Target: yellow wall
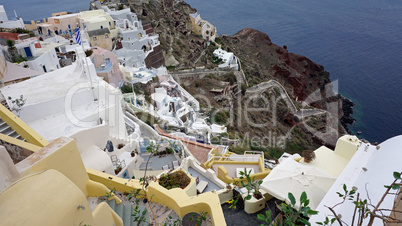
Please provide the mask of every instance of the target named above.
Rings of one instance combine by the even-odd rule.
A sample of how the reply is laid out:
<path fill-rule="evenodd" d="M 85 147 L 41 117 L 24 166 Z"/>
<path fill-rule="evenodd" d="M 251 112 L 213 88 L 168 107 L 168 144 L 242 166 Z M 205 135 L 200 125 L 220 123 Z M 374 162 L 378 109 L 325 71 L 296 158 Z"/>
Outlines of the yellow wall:
<path fill-rule="evenodd" d="M 87 224 L 94 224 L 91 211 L 85 196 L 79 188 L 61 173 L 55 170 L 48 170 L 38 174 L 29 176 L 21 180 L 17 183 L 10 187 L 0 195 L 0 221 L 2 225 L 79 225 L 82 221 L 82 225 Z M 86 210 L 77 209 L 78 205 L 83 205 Z"/>
<path fill-rule="evenodd" d="M 246 178 L 242 179 L 238 178 L 233 178 L 229 176 L 227 171 L 222 165 L 218 167 L 218 178 L 228 184 L 234 183 L 236 181 L 237 183 L 241 183 L 241 181 L 246 181 Z M 250 175 L 250 177 L 255 179 L 256 180 L 260 180 L 265 178 L 271 171 L 272 170 L 266 169 L 264 171 Z M 238 164 L 240 163 L 235 163 Z"/>
<path fill-rule="evenodd" d="M 334 152 L 343 157 L 346 159 L 350 160 L 356 152 L 360 145 L 360 140 L 355 136 L 349 135 L 345 135 L 338 139 Z"/>
<path fill-rule="evenodd" d="M 195 22 L 195 17 L 194 19 L 191 15 L 190 18 L 192 24 L 193 32 L 196 34 L 201 35 L 201 27 L 197 24 Z"/>
<path fill-rule="evenodd" d="M 107 34 L 108 38 L 107 39 L 105 35 L 101 35 L 95 36 L 89 38 L 90 43 L 92 47 L 93 47 L 97 46 L 110 51 L 112 50 L 112 43 L 113 45 L 111 38 L 111 34 Z M 97 39 L 95 40 L 94 41 L 94 37 Z"/>
<path fill-rule="evenodd" d="M 255 181 L 256 180 L 264 179 L 271 171 L 270 169 L 265 169 L 262 157 L 261 157 L 255 162 L 250 162 L 223 160 L 223 158 L 220 159 L 220 161 L 215 161 L 212 157 L 210 161 L 205 162 L 205 166 L 207 169 L 212 167 L 215 164 L 237 164 L 235 165 L 242 164 L 249 164 L 258 165 L 260 169 L 261 172 L 250 175 L 251 177 L 255 177 Z M 234 183 L 234 181 L 241 183 L 242 180 L 239 178 L 233 178 L 229 176 L 227 171 L 224 166 L 220 165 L 218 169 L 217 177 L 223 181 L 228 184 Z M 242 181 L 246 181 L 245 177 Z"/>
<path fill-rule="evenodd" d="M 183 190 L 178 188 L 168 190 L 160 186 L 158 182 L 151 182 L 147 189 L 147 198 L 153 202 L 156 202 L 165 205 L 174 210 L 181 217 L 191 212 L 199 213 L 200 211 L 207 212 L 211 216 L 213 224 L 219 226 L 226 225 L 225 219 L 221 207 L 219 198 L 216 193 L 209 192 L 196 196 L 189 196 L 188 193 L 193 190 L 195 185 L 193 177 L 192 180 L 187 188 Z M 86 168 L 90 179 L 101 183 L 107 186 L 107 187 L 116 189 L 117 191 L 129 193 L 143 187 L 138 180 L 134 179 L 129 180 L 109 175 L 92 169 Z M 139 193 L 144 195 L 144 192 Z"/>
<path fill-rule="evenodd" d="M 87 182 L 89 179 L 84 166 L 82 162 L 81 157 L 78 150 L 74 140 L 67 138 L 58 138 L 48 145 L 27 158 L 16 165 L 16 166 L 22 177 L 30 174 L 40 172 L 44 170 L 51 169 L 55 169 L 64 175 L 77 185 L 86 196 L 88 195 L 86 187 Z"/>
<path fill-rule="evenodd" d="M 121 218 L 114 212 L 106 202 L 102 202 L 95 208 L 93 212 L 93 216 L 95 223 L 95 225 L 106 225 L 123 226 L 123 222 Z"/>

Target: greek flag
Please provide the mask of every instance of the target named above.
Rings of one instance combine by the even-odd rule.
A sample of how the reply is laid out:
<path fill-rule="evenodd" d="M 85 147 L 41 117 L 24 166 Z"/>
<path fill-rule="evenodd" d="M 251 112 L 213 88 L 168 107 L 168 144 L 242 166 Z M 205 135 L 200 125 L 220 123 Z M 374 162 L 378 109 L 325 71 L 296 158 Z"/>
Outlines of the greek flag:
<path fill-rule="evenodd" d="M 78 25 L 77 26 L 76 31 L 76 35 L 75 39 L 77 44 L 81 45 L 81 44 L 80 29 Z"/>

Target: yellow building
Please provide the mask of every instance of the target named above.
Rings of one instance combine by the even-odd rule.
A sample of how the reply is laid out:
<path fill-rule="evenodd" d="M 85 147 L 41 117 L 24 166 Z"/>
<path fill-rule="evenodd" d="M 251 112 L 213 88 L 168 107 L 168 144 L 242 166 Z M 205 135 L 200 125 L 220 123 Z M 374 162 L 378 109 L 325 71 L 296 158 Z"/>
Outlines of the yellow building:
<path fill-rule="evenodd" d="M 111 37 L 111 32 L 110 34 L 109 28 L 102 28 L 104 29 L 100 29 L 89 31 L 87 32 L 90 43 L 92 47 L 96 47 L 97 46 L 110 51 L 112 50 L 113 44 Z"/>
<path fill-rule="evenodd" d="M 78 14 L 78 18 L 80 22 L 80 26 L 84 28 L 87 33 L 93 31 L 95 31 L 101 29 L 108 28 L 110 32 L 111 38 L 116 38 L 118 34 L 118 30 L 115 25 L 113 18 L 107 13 L 103 10 L 92 10 L 90 11 L 83 11 Z"/>
<path fill-rule="evenodd" d="M 79 21 L 77 18 L 78 14 L 69 14 L 66 12 L 60 12 L 58 13 L 54 13 L 51 15 L 53 16 L 46 19 L 35 21 L 31 21 L 31 24 L 26 25 L 27 29 L 30 30 L 38 30 L 39 34 L 43 34 L 51 36 L 56 35 L 62 35 L 66 37 L 72 37 L 75 32 L 75 30 Z"/>
<path fill-rule="evenodd" d="M 192 30 L 195 34 L 200 35 L 208 42 L 211 41 L 215 41 L 216 35 L 217 37 L 217 32 L 216 27 L 209 22 L 201 18 L 199 13 L 193 13 L 195 14 L 190 14 L 190 19 L 192 24 L 193 30 Z"/>

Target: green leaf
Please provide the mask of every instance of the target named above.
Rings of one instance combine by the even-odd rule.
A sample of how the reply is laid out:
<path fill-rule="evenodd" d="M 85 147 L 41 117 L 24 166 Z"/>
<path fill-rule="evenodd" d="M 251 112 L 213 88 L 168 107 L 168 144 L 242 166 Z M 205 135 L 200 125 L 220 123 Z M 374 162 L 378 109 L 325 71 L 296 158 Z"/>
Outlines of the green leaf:
<path fill-rule="evenodd" d="M 316 222 L 316 224 L 320 225 L 324 225 L 323 224 L 322 222 Z"/>
<path fill-rule="evenodd" d="M 263 214 L 258 214 L 257 217 L 257 219 L 261 221 L 265 221 L 266 218 L 265 217 Z"/>
<path fill-rule="evenodd" d="M 391 186 L 384 185 L 384 187 L 388 189 L 389 188 L 391 188 Z"/>
<path fill-rule="evenodd" d="M 318 214 L 318 211 L 313 210 L 309 209 L 308 211 L 307 209 L 307 214 L 310 215 L 314 215 Z"/>
<path fill-rule="evenodd" d="M 398 190 L 400 187 L 400 185 L 396 184 L 395 183 L 392 187 L 393 190 Z"/>
<path fill-rule="evenodd" d="M 307 200 L 307 196 L 306 192 L 303 191 L 303 192 L 300 197 L 300 203 L 302 204 Z"/>
<path fill-rule="evenodd" d="M 336 218 L 332 218 L 331 220 L 331 224 L 333 224 L 336 220 Z"/>
<path fill-rule="evenodd" d="M 309 223 L 306 219 L 302 218 L 299 218 L 299 220 L 297 220 L 304 224 L 310 226 L 311 225 L 310 222 Z"/>
<path fill-rule="evenodd" d="M 393 172 L 393 175 L 395 179 L 401 179 L 401 173 L 397 172 Z"/>
<path fill-rule="evenodd" d="M 290 200 L 292 205 L 294 206 L 296 203 L 295 196 L 294 198 L 293 194 L 289 192 L 288 195 L 289 200 Z"/>
<path fill-rule="evenodd" d="M 309 204 L 309 200 L 307 199 L 304 204 L 306 206 L 310 205 Z"/>
<path fill-rule="evenodd" d="M 345 183 L 343 186 L 343 190 L 344 190 L 346 194 L 347 191 L 347 187 Z"/>

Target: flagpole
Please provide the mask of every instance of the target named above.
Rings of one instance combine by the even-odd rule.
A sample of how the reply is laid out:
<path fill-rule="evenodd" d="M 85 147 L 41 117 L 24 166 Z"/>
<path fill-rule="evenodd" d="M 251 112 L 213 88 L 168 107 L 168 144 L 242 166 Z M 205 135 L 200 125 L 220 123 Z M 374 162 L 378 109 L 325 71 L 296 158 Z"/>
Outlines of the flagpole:
<path fill-rule="evenodd" d="M 96 101 L 99 100 L 95 97 L 94 88 L 92 85 L 92 80 L 88 64 L 87 59 L 87 58 L 83 44 L 81 38 L 80 29 L 79 24 L 77 24 L 76 41 L 82 48 L 85 55 L 84 56 L 89 78 L 91 90 L 92 90 L 92 94 L 95 102 Z M 77 38 L 78 36 L 78 40 Z"/>

